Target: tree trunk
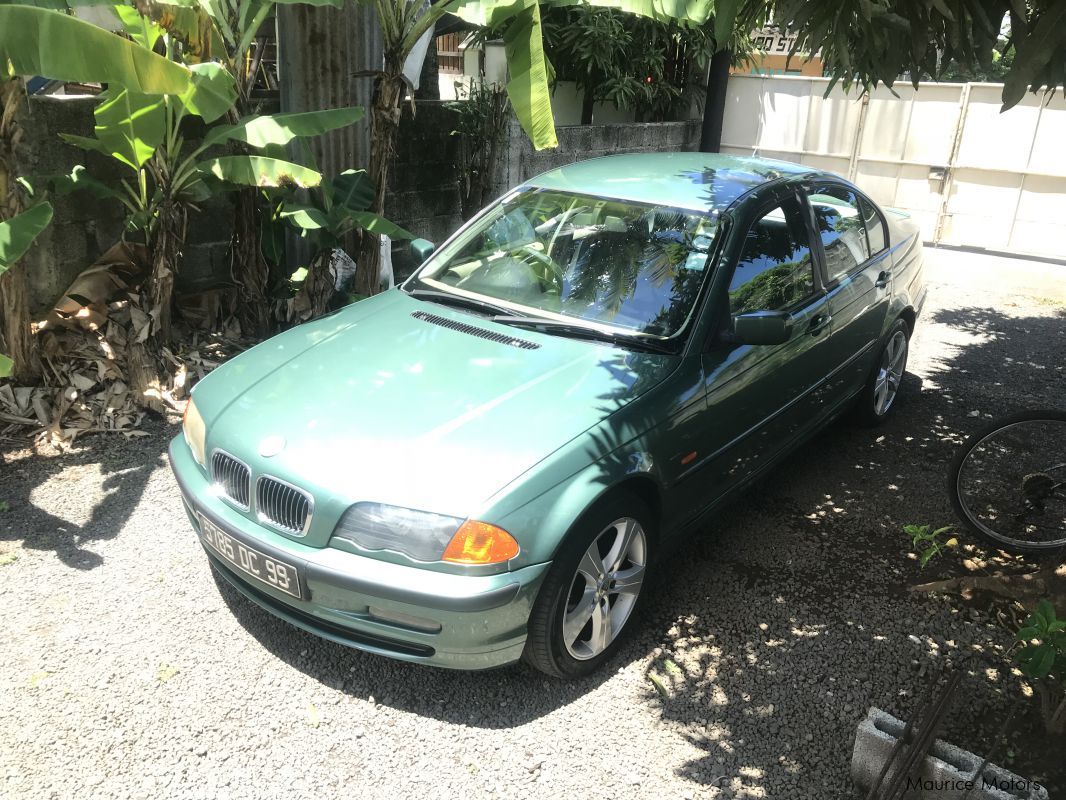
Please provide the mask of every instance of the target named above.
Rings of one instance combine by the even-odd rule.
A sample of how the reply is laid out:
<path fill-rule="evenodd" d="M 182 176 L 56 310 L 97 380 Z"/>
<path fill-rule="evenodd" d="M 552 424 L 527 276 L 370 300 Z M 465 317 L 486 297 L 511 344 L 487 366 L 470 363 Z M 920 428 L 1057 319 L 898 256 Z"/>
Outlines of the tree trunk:
<path fill-rule="evenodd" d="M 707 85 L 700 145 L 700 151 L 716 153 L 720 151 L 731 56 L 729 49 L 722 49 L 714 54 L 711 60 Z"/>
<path fill-rule="evenodd" d="M 148 305 L 147 309 L 154 317 L 152 329 L 153 337 L 161 345 L 170 343 L 174 279 L 179 266 L 187 228 L 188 212 L 184 205 L 167 200 L 160 208 L 151 251 L 151 270 L 144 294 Z"/>
<path fill-rule="evenodd" d="M 29 308 L 27 279 L 24 265 L 16 264 L 0 276 L 0 350 L 14 361 L 12 377 L 17 384 L 35 384 L 40 377 L 41 366 L 32 332 Z M 14 157 L 14 149 L 21 133 L 16 114 L 24 92 L 24 85 L 21 79 L 0 80 L 0 221 L 9 219 L 19 214 L 22 209 Z"/>
<path fill-rule="evenodd" d="M 269 277 L 269 268 L 262 251 L 258 197 L 259 189 L 245 188 L 238 191 L 235 204 L 234 231 L 231 247 L 232 273 L 240 288 L 240 301 L 239 318 L 244 332 L 253 334 L 258 337 L 265 337 L 269 332 L 270 322 L 267 301 L 267 292 Z"/>
<path fill-rule="evenodd" d="M 581 116 L 581 125 L 591 125 L 593 122 L 594 98 L 594 94 L 591 87 L 586 87 L 583 93 Z"/>
<path fill-rule="evenodd" d="M 401 107 L 406 91 L 406 84 L 402 76 L 402 60 L 387 54 L 384 73 L 377 79 L 371 114 L 371 152 L 368 173 L 376 188 L 376 194 L 370 210 L 379 215 L 384 215 L 384 202 L 390 165 L 395 152 L 396 138 L 401 116 Z M 361 237 L 355 288 L 357 294 L 367 297 L 377 293 L 380 286 L 380 237 L 376 234 L 363 230 Z"/>

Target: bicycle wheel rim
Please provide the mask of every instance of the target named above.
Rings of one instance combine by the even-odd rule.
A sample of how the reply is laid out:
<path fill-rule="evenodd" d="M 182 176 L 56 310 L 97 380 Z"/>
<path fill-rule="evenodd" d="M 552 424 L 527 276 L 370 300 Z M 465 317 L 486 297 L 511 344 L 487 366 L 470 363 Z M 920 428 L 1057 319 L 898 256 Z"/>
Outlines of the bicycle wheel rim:
<path fill-rule="evenodd" d="M 954 489 L 957 508 L 970 526 L 1007 549 L 1032 552 L 1053 550 L 1066 547 L 1066 418 L 1052 417 L 1031 417 L 1006 422 L 976 438 L 959 460 L 954 476 Z M 1045 495 L 1045 488 L 1062 484 L 1060 488 Z"/>

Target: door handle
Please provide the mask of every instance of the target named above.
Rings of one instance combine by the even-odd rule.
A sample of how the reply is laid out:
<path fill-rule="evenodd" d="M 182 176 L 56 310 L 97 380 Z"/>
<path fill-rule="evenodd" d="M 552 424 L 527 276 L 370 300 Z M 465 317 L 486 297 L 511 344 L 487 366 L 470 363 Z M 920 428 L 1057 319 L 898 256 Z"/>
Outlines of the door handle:
<path fill-rule="evenodd" d="M 881 271 L 878 275 L 874 285 L 878 288 L 886 288 L 891 278 L 891 273 L 888 271 Z"/>
<path fill-rule="evenodd" d="M 832 319 L 831 315 L 824 313 L 816 315 L 812 318 L 809 324 L 808 330 L 811 335 L 816 335 L 828 327 Z"/>

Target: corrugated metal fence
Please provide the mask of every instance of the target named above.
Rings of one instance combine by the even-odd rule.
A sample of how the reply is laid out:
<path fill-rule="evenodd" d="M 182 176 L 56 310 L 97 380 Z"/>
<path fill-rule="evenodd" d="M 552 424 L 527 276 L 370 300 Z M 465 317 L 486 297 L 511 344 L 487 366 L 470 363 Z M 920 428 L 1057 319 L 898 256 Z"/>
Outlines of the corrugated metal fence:
<path fill-rule="evenodd" d="M 908 211 L 922 227 L 924 238 L 931 242 L 1066 259 L 1066 103 L 1060 90 L 1052 99 L 1029 95 L 1016 107 L 1000 115 L 1000 84 L 922 83 L 917 91 L 908 84 L 896 84 L 896 95 L 883 86 L 868 95 L 845 94 L 838 86 L 825 98 L 828 78 L 734 75 L 730 80 L 721 151 L 752 154 L 808 164 L 847 176 L 880 203 Z"/>

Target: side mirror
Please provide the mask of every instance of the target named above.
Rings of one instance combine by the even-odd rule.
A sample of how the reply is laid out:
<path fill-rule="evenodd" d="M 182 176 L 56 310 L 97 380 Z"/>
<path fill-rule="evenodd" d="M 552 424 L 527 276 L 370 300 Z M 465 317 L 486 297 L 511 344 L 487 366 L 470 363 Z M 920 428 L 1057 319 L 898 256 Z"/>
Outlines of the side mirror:
<path fill-rule="evenodd" d="M 791 336 L 792 328 L 791 316 L 787 313 L 772 311 L 757 311 L 738 315 L 734 318 L 733 335 L 735 341 L 745 344 L 758 345 L 774 345 L 786 343 Z"/>
<path fill-rule="evenodd" d="M 435 244 L 425 239 L 418 238 L 410 241 L 410 249 L 418 264 L 420 264 L 426 260 L 437 249 Z"/>

